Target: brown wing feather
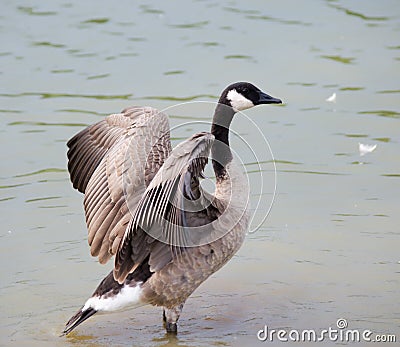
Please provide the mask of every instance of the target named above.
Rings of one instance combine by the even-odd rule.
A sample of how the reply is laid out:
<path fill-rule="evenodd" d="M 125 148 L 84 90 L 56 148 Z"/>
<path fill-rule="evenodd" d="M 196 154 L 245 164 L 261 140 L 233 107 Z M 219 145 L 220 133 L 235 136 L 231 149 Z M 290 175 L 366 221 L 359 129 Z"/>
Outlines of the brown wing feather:
<path fill-rule="evenodd" d="M 70 178 L 74 188 L 84 193 L 87 185 L 93 173 L 104 157 L 107 152 L 121 137 L 126 131 L 126 119 L 129 119 L 131 124 L 134 120 L 126 114 L 122 113 L 117 115 L 110 115 L 104 120 L 90 126 L 80 132 L 68 141 L 67 145 L 69 149 L 67 153 L 68 161 L 68 169 L 70 174 Z"/>
<path fill-rule="evenodd" d="M 208 133 L 201 133 L 193 136 L 175 147 L 160 169 L 155 175 L 143 195 L 126 230 L 116 254 L 114 268 L 114 277 L 119 283 L 123 283 L 127 276 L 139 266 L 144 259 L 149 259 L 150 271 L 154 272 L 159 270 L 172 260 L 176 249 L 174 241 L 185 237 L 180 231 L 183 224 L 182 210 L 175 206 L 180 206 L 183 198 L 182 192 L 189 191 L 191 187 L 184 187 L 192 179 L 182 179 L 187 172 L 193 179 L 199 178 L 207 162 L 199 158 L 207 158 L 213 141 L 214 136 Z"/>
<path fill-rule="evenodd" d="M 68 143 L 68 168 L 73 186 L 85 194 L 84 203 L 90 249 L 93 256 L 98 256 L 100 263 L 106 263 L 116 251 L 131 217 L 131 213 L 136 207 L 137 203 L 156 172 L 162 165 L 171 150 L 168 120 L 166 115 L 150 107 L 133 107 L 124 110 L 119 114 L 112 114 L 105 119 L 83 130 L 72 138 Z"/>

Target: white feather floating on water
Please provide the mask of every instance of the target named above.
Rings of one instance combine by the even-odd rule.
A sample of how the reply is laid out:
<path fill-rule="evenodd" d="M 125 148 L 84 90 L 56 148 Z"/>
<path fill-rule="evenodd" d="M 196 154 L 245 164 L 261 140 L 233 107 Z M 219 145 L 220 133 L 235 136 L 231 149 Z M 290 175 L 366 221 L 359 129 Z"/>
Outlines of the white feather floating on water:
<path fill-rule="evenodd" d="M 359 143 L 359 150 L 360 156 L 364 156 L 364 155 L 372 152 L 376 149 L 377 145 L 371 145 Z"/>
<path fill-rule="evenodd" d="M 336 93 L 333 93 L 333 94 L 325 100 L 328 102 L 334 102 L 335 104 L 336 100 Z"/>

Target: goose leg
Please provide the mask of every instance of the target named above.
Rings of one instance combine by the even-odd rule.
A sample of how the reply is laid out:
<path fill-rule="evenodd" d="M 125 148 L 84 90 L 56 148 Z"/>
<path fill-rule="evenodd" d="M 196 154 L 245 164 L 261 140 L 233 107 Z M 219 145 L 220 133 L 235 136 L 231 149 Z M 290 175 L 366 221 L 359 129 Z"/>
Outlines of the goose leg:
<path fill-rule="evenodd" d="M 168 309 L 164 308 L 163 311 L 163 318 L 164 326 L 166 330 L 167 333 L 172 333 L 176 334 L 177 332 L 177 322 L 179 318 L 183 308 L 183 304 L 179 304 L 181 305 L 175 307 L 171 309 Z"/>

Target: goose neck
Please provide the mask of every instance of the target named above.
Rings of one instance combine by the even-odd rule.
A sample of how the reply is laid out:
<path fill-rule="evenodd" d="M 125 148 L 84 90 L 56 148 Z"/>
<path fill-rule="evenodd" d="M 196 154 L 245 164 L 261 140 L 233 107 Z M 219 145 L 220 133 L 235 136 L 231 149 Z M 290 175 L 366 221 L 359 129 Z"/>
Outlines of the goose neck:
<path fill-rule="evenodd" d="M 232 107 L 219 103 L 216 108 L 214 115 L 211 129 L 211 133 L 214 135 L 215 139 L 211 150 L 213 167 L 217 179 L 222 178 L 226 175 L 226 165 L 233 159 L 229 144 L 229 128 L 233 118 L 235 112 Z"/>

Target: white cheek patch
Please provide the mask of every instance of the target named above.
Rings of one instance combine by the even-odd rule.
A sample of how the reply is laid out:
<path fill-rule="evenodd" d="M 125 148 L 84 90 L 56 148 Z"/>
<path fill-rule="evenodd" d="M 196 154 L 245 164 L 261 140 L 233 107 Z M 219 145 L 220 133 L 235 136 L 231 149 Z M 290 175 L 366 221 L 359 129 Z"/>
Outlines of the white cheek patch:
<path fill-rule="evenodd" d="M 252 101 L 248 99 L 234 89 L 233 89 L 228 92 L 227 97 L 227 98 L 230 102 L 232 107 L 237 111 L 241 111 L 255 106 Z"/>

